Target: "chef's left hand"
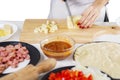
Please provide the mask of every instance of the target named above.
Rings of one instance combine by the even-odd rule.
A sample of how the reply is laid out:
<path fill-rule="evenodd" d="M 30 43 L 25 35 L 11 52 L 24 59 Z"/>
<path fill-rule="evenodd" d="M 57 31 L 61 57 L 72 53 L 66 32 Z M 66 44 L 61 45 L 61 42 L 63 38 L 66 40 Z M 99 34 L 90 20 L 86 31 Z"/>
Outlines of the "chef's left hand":
<path fill-rule="evenodd" d="M 79 22 L 79 27 L 82 28 L 82 29 L 91 27 L 94 22 L 99 15 L 100 13 L 101 7 L 93 5 L 89 6 L 82 14 L 82 17 Z"/>

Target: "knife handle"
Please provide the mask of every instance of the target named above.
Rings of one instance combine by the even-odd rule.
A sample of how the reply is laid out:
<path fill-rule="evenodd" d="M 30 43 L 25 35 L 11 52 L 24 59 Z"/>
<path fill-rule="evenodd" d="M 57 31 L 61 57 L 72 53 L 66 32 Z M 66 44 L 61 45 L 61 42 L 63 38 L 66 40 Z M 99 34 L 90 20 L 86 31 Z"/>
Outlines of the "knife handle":
<path fill-rule="evenodd" d="M 68 0 L 63 0 L 65 2 Z"/>

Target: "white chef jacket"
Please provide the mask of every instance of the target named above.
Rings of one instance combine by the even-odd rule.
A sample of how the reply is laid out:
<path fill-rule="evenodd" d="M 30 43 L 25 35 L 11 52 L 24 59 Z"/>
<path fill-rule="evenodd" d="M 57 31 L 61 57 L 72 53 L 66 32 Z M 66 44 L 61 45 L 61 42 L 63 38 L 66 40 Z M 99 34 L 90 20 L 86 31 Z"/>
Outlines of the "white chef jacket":
<path fill-rule="evenodd" d="M 53 18 L 56 19 L 62 19 L 66 18 L 69 14 L 68 15 L 68 11 L 66 7 L 65 2 L 64 2 L 61 0 L 51 0 L 51 5 L 50 12 L 48 18 L 53 19 Z M 70 10 L 73 16 L 74 15 L 81 15 L 82 12 L 92 4 L 95 0 L 68 0 L 68 5 L 69 3 Z M 104 21 L 105 13 L 105 7 L 103 7 L 101 11 L 99 16 L 96 21 L 103 22 Z"/>

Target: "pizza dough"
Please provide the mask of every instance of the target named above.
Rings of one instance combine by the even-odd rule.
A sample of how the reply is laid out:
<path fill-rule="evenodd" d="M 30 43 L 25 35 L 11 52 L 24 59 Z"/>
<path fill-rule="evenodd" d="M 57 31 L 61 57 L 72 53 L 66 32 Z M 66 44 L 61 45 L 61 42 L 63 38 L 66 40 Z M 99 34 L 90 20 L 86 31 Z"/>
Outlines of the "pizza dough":
<path fill-rule="evenodd" d="M 120 79 L 120 44 L 111 42 L 99 42 L 95 43 L 89 43 L 85 45 L 78 47 L 75 52 L 74 57 L 75 61 L 79 62 L 81 65 L 88 66 L 97 67 L 97 68 L 111 76 L 113 78 L 115 78 Z"/>

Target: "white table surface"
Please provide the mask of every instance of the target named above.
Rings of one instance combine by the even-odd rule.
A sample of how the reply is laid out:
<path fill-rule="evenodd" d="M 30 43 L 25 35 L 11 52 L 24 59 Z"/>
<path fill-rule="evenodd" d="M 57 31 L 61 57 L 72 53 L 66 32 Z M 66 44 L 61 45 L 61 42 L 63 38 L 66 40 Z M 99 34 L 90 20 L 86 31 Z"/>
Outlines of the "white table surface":
<path fill-rule="evenodd" d="M 0 23 L 8 23 L 6 22 L 12 23 L 16 25 L 17 25 L 18 29 L 19 30 L 15 33 L 17 34 L 15 34 L 7 40 L 5 41 L 19 41 L 20 33 L 21 33 L 24 22 L 22 21 L 0 21 Z M 119 42 L 120 44 L 120 35 L 105 35 L 101 36 L 95 39 L 94 41 L 106 41 Z M 75 62 L 73 60 L 73 55 L 70 56 L 64 60 L 57 61 L 56 67 L 55 68 L 66 66 L 76 65 L 75 64 Z M 40 48 L 40 45 L 38 44 L 31 44 L 34 46 L 40 51 L 41 55 L 41 60 L 39 61 L 41 61 L 47 58 L 42 52 Z M 75 48 L 79 46 L 80 45 L 82 44 L 77 44 L 76 43 Z M 106 24 L 107 23 L 102 23 L 102 25 L 108 25 L 108 23 Z M 110 22 L 109 25 L 111 25 Z M 113 23 L 112 24 L 113 26 Z"/>

